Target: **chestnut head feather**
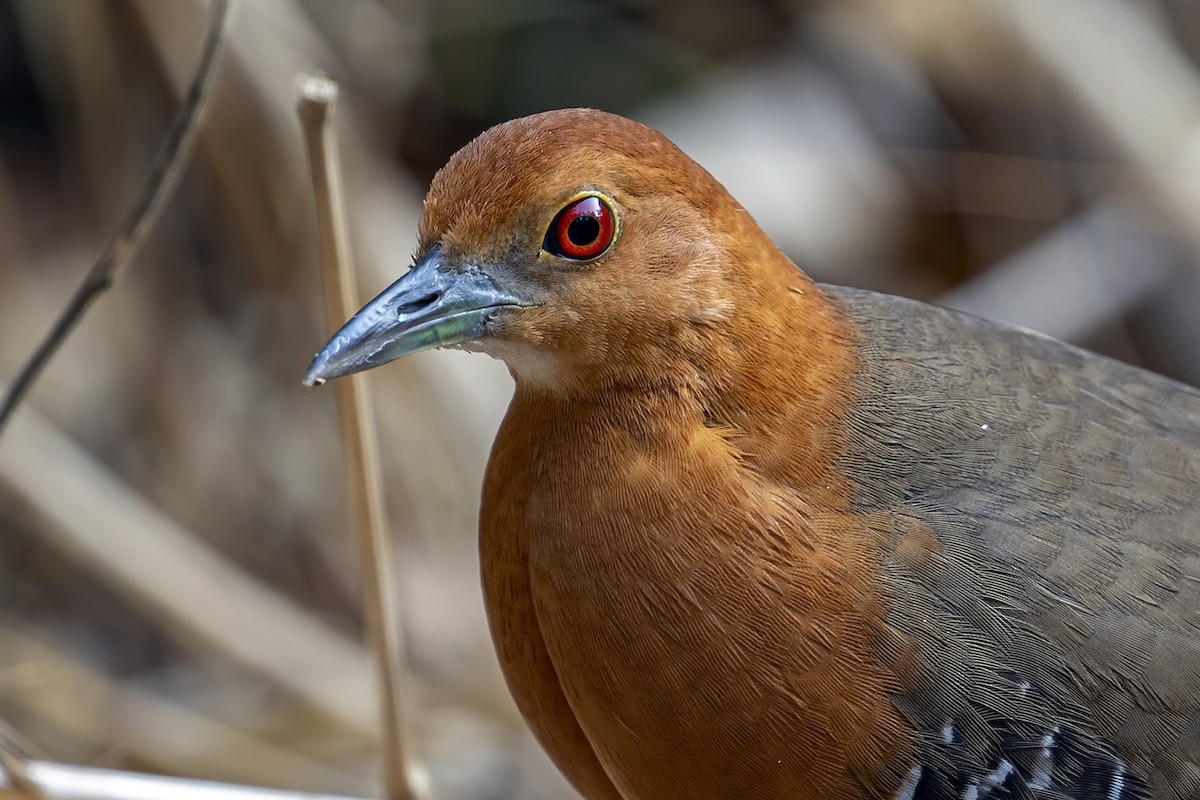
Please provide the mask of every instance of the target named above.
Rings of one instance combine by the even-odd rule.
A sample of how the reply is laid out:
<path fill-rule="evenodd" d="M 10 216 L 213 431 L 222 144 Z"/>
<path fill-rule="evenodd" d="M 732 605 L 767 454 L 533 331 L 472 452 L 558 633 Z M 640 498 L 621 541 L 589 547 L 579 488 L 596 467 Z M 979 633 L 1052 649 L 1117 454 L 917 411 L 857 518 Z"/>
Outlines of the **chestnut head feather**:
<path fill-rule="evenodd" d="M 495 126 L 461 149 L 435 177 L 425 202 L 415 268 L 353 318 L 314 362 L 306 382 L 349 374 L 428 347 L 454 346 L 488 353 L 506 361 L 520 385 L 562 393 L 596 391 L 611 387 L 693 383 L 702 374 L 717 376 L 739 345 L 732 319 L 743 319 L 752 337 L 769 336 L 770 319 L 754 319 L 764 293 L 793 290 L 807 283 L 715 179 L 659 133 L 628 119 L 594 110 L 572 109 L 534 115 Z"/>

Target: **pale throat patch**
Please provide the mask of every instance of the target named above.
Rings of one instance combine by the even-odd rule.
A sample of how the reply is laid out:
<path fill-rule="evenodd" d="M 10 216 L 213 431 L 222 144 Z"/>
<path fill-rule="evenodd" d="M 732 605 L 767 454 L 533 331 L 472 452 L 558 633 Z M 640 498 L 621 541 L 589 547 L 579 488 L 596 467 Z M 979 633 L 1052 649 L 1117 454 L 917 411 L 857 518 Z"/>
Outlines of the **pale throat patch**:
<path fill-rule="evenodd" d="M 465 351 L 483 353 L 504 362 L 519 381 L 530 388 L 553 393 L 564 391 L 570 384 L 571 380 L 569 368 L 562 359 L 554 354 L 525 343 L 486 337 L 473 342 L 464 342 L 454 347 Z"/>

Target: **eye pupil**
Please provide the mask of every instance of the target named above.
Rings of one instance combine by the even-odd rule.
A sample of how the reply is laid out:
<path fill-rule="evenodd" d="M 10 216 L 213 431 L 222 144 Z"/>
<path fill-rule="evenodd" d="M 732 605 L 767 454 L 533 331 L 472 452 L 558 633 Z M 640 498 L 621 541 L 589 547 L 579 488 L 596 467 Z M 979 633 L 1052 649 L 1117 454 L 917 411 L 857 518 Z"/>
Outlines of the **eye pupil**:
<path fill-rule="evenodd" d="M 607 251 L 615 236 L 617 225 L 615 213 L 605 199 L 597 195 L 587 195 L 572 202 L 562 209 L 551 224 L 543 244 L 543 249 L 550 254 L 573 261 L 589 261 L 597 258 Z"/>
<path fill-rule="evenodd" d="M 574 218 L 570 223 L 567 229 L 567 236 L 572 243 L 578 247 L 583 247 L 592 243 L 599 237 L 601 228 L 600 222 L 594 216 L 582 215 Z"/>

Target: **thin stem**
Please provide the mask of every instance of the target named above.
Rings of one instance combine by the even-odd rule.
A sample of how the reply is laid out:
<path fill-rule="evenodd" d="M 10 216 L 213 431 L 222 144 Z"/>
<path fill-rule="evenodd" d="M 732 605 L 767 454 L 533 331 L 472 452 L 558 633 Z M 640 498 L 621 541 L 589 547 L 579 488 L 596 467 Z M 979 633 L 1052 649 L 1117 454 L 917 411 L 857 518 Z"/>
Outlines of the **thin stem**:
<path fill-rule="evenodd" d="M 362 565 L 365 618 L 369 641 L 374 655 L 381 702 L 384 786 L 389 800 L 410 800 L 417 796 L 410 782 L 408 743 L 405 728 L 403 693 L 404 660 L 401 623 L 391 570 L 392 564 L 382 495 L 381 468 L 366 375 L 355 375 L 336 383 L 349 495 L 352 499 Z M 299 115 L 313 179 L 320 235 L 327 316 L 334 329 L 358 308 L 358 294 L 349 251 L 339 164 L 332 121 L 337 95 L 337 84 L 326 76 L 301 76 L 297 79 Z"/>
<path fill-rule="evenodd" d="M 190 159 L 197 131 L 205 116 L 216 70 L 225 43 L 232 0 L 213 0 L 210 10 L 210 21 L 205 43 L 193 82 L 157 154 L 141 192 L 118 232 L 88 272 L 56 322 L 14 379 L 0 404 L 0 433 L 45 367 L 80 321 L 93 301 L 112 286 L 120 270 L 134 257 L 174 192 Z"/>
<path fill-rule="evenodd" d="M 17 798 L 25 800 L 31 796 L 23 793 L 31 787 L 39 793 L 32 797 L 48 800 L 141 800 L 152 797 L 167 800 L 356 800 L 352 798 L 235 785 L 213 782 L 155 776 L 121 771 L 64 765 L 45 761 L 28 761 L 23 766 L 25 784 L 19 785 L 7 768 L 0 768 L 0 799 Z"/>

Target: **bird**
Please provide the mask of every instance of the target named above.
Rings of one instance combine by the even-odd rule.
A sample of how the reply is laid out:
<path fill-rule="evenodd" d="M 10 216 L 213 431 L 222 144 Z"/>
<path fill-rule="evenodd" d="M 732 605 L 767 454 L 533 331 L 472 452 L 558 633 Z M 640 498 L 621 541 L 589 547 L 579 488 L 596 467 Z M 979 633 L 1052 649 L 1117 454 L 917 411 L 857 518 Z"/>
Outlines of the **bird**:
<path fill-rule="evenodd" d="M 311 363 L 308 386 L 381 365 L 416 351 L 442 347 L 489 354 L 507 364 L 516 386 L 487 463 L 480 514 L 481 577 L 491 636 L 510 692 L 537 740 L 576 790 L 587 800 L 806 800 L 818 798 L 910 800 L 1197 800 L 1200 789 L 1200 391 L 1033 332 L 907 299 L 815 282 L 785 255 L 716 179 L 660 133 L 620 115 L 568 108 L 502 122 L 461 148 L 433 178 L 423 209 L 413 267 L 348 321 Z"/>

